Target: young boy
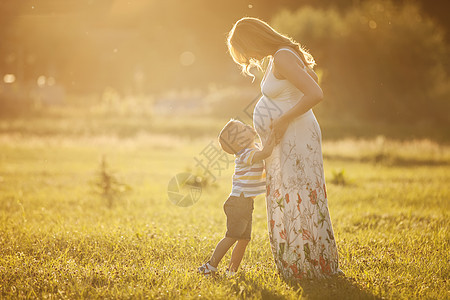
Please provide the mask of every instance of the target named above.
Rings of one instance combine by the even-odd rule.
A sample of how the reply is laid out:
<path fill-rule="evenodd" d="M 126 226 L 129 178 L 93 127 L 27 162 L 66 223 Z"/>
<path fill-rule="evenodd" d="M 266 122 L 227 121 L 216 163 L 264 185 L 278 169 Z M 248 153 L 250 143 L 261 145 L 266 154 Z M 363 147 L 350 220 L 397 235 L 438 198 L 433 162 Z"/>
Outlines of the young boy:
<path fill-rule="evenodd" d="M 201 274 L 208 275 L 212 275 L 218 270 L 217 266 L 230 247 L 237 241 L 236 245 L 233 250 L 231 260 L 227 270 L 227 275 L 234 275 L 238 268 L 243 257 L 246 248 L 251 238 L 252 217 L 254 197 L 265 192 L 265 176 L 263 175 L 264 165 L 263 160 L 271 155 L 275 142 L 271 135 L 264 148 L 260 150 L 255 143 L 255 138 L 257 134 L 254 128 L 237 120 L 232 119 L 224 126 L 219 135 L 219 142 L 223 150 L 228 153 L 235 155 L 235 169 L 233 177 L 231 194 L 224 204 L 224 210 L 227 217 L 227 231 L 225 236 L 217 245 L 209 261 L 197 269 Z"/>

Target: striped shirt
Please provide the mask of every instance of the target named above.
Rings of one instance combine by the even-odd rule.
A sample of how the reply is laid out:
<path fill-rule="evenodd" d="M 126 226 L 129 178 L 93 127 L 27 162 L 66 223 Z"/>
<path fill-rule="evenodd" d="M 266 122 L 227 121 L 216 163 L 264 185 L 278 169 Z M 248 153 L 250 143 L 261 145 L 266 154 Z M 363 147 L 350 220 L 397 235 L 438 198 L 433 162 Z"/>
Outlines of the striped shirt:
<path fill-rule="evenodd" d="M 232 185 L 232 190 L 230 196 L 235 196 L 239 197 L 243 193 L 245 197 L 253 197 L 266 192 L 266 185 L 264 167 L 264 163 L 262 160 L 252 164 L 251 164 L 254 154 L 260 149 L 254 148 L 246 148 L 236 153 L 235 166 L 235 171 L 233 176 Z"/>

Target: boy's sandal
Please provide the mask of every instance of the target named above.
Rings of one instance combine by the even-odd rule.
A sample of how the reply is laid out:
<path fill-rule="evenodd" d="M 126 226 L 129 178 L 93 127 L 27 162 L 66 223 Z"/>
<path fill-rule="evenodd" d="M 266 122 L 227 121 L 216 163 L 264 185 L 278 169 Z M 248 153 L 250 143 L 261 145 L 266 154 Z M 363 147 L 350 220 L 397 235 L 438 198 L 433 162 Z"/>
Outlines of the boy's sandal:
<path fill-rule="evenodd" d="M 212 266 L 211 266 L 209 262 L 205 263 L 205 264 L 198 268 L 198 272 L 203 275 L 207 276 L 214 275 L 218 270 L 218 269 Z"/>

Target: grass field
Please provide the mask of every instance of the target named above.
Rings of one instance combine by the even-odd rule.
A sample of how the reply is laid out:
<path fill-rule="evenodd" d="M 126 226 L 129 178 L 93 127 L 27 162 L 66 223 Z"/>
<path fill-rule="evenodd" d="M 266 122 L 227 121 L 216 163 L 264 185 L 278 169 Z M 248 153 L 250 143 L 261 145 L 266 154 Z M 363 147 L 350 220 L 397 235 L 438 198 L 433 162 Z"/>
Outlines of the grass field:
<path fill-rule="evenodd" d="M 228 168 L 216 182 L 205 187 L 198 202 L 190 207 L 178 207 L 169 202 L 166 191 L 169 180 L 176 174 L 195 167 L 194 159 L 214 138 L 185 139 L 165 134 L 138 134 L 130 138 L 105 135 L 80 135 L 68 137 L 51 134 L 44 137 L 3 132 L 0 137 L 0 298 L 155 298 L 159 299 L 186 298 L 239 298 L 296 299 L 302 296 L 311 299 L 355 299 L 359 298 L 416 299 L 445 299 L 450 297 L 450 222 L 449 218 L 450 196 L 450 147 L 425 140 L 403 142 L 379 138 L 363 140 L 350 139 L 324 142 L 325 169 L 330 210 L 338 247 L 341 267 L 347 277 L 317 282 L 304 282 L 298 285 L 287 282 L 277 275 L 268 241 L 264 197 L 258 197 L 255 206 L 252 241 L 244 258 L 240 272 L 233 278 L 226 278 L 222 272 L 214 278 L 203 278 L 194 272 L 207 259 L 225 231 L 225 217 L 221 208 L 230 190 L 232 167 Z M 103 154 L 118 181 L 130 186 L 108 207 L 106 198 L 94 193 L 94 183 L 98 178 L 100 160 Z M 221 265 L 223 269 L 229 257 L 228 253 Z"/>

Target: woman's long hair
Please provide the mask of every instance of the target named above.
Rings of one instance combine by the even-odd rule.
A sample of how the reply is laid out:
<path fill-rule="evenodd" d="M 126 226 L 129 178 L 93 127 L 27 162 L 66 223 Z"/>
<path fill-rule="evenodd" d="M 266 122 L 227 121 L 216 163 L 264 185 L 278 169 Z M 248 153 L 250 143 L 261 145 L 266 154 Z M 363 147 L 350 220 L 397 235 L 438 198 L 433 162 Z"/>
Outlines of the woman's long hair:
<path fill-rule="evenodd" d="M 307 52 L 299 43 L 288 37 L 279 33 L 265 22 L 259 19 L 250 17 L 244 17 L 236 22 L 228 34 L 227 43 L 229 52 L 235 62 L 241 66 L 243 73 L 254 78 L 254 76 L 250 71 L 251 67 L 256 67 L 262 71 L 262 62 L 265 57 L 273 55 L 280 47 L 286 46 L 291 48 L 297 52 L 305 65 L 311 68 L 315 66 L 315 61 L 312 55 Z M 254 58 L 257 54 L 260 58 Z"/>

